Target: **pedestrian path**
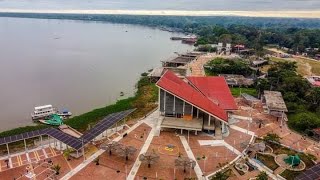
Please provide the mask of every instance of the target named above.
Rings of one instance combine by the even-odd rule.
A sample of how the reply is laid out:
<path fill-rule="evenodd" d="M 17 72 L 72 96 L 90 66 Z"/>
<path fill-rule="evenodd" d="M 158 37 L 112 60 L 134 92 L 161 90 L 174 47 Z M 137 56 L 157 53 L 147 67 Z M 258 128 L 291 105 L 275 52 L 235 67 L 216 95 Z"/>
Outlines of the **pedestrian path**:
<path fill-rule="evenodd" d="M 154 136 L 154 135 L 155 128 L 153 126 L 145 142 L 140 151 L 137 159 L 136 159 L 134 164 L 132 168 L 127 177 L 127 179 L 132 180 L 136 175 L 138 171 L 141 164 L 141 161 L 139 160 L 139 156 L 142 154 L 146 153 L 151 143 Z"/>
<path fill-rule="evenodd" d="M 271 172 L 269 172 L 271 171 L 263 166 L 265 165 L 261 165 L 254 160 L 250 158 L 249 159 L 248 158 L 249 162 L 257 167 L 259 171 L 263 171 L 267 173 L 269 177 L 275 180 L 276 180 L 279 178 Z"/>
<path fill-rule="evenodd" d="M 230 128 L 241 132 L 249 135 L 253 136 L 256 134 L 253 132 L 248 130 L 234 125 L 230 125 Z"/>
<path fill-rule="evenodd" d="M 83 169 L 92 162 L 98 157 L 104 153 L 106 151 L 101 149 L 100 149 L 91 156 L 89 157 L 85 160 L 79 165 L 75 168 L 68 172 L 65 176 L 61 178 L 61 180 L 65 180 L 69 179 L 74 175 Z M 144 122 L 140 121 L 139 121 L 129 129 L 125 132 L 128 133 L 129 133 L 135 129 Z M 124 137 L 122 136 L 117 136 L 113 141 L 117 142 L 121 140 Z"/>
<path fill-rule="evenodd" d="M 185 137 L 183 136 L 179 136 L 179 137 L 186 152 L 188 157 L 189 158 L 195 161 L 196 163 L 195 167 L 194 168 L 195 174 L 196 172 L 197 178 L 199 180 L 204 179 L 202 170 L 201 170 L 199 165 L 192 151 L 191 150 L 191 149 Z"/>

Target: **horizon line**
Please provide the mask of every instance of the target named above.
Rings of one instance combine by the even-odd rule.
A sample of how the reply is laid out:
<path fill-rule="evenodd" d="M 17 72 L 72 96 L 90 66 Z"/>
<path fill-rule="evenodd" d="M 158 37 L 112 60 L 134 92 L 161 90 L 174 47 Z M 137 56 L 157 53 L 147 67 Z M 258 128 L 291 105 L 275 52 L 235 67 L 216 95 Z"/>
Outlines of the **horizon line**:
<path fill-rule="evenodd" d="M 301 11 L 289 10 L 282 10 L 284 11 L 277 10 L 269 11 L 271 10 L 255 11 L 211 11 L 199 10 L 195 11 L 191 10 L 85 10 L 77 9 L 79 10 L 67 9 L 63 10 L 45 9 L 41 10 L 21 9 L 0 9 L 0 13 L 27 13 L 42 14 L 46 13 L 55 14 L 84 14 L 93 15 L 97 14 L 114 15 L 138 15 L 161 16 L 229 16 L 252 17 L 258 17 L 281 18 L 299 18 L 320 19 L 320 10 L 305 10 Z"/>

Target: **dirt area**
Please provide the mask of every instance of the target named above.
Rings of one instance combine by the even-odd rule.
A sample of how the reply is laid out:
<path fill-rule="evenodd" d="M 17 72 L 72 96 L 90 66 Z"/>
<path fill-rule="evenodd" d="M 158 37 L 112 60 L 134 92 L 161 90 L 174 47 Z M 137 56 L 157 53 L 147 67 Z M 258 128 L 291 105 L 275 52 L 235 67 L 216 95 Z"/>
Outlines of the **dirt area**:
<path fill-rule="evenodd" d="M 294 56 L 291 58 L 285 58 L 271 57 L 271 61 L 276 62 L 290 61 L 297 62 L 297 67 L 298 65 L 297 72 L 303 76 L 320 75 L 320 61 L 318 61 L 314 59 L 309 58 L 300 56 Z M 270 50 L 279 53 L 283 53 L 283 51 L 272 48 L 268 50 Z M 264 73 L 270 66 L 267 66 L 263 68 Z"/>

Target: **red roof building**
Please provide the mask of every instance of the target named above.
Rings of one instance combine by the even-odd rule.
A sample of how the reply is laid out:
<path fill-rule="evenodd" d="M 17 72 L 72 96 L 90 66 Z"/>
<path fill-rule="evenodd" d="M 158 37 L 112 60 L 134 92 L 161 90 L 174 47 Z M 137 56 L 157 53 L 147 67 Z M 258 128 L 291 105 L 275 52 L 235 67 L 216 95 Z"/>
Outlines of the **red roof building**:
<path fill-rule="evenodd" d="M 172 127 L 190 130 L 200 131 L 204 129 L 209 130 L 217 130 L 217 127 L 222 126 L 222 134 L 226 129 L 225 125 L 228 123 L 228 112 L 232 110 L 238 109 L 227 84 L 224 77 L 188 77 L 185 79 L 181 79 L 172 72 L 167 70 L 156 84 L 159 88 L 159 107 L 160 113 L 166 118 L 163 122 L 165 127 Z"/>

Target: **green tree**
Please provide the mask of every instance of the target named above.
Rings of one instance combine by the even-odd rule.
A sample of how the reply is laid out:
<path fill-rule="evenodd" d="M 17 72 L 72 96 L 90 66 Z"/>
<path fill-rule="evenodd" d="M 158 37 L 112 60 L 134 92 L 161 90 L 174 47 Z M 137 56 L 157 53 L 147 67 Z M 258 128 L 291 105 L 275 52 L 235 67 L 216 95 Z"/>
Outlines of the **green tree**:
<path fill-rule="evenodd" d="M 299 131 L 304 132 L 307 130 L 311 130 L 315 128 L 320 127 L 320 119 L 318 118 L 316 114 L 309 112 L 303 112 L 295 115 L 292 115 L 288 123 L 289 123 L 289 126 Z"/>
<path fill-rule="evenodd" d="M 63 151 L 63 155 L 69 162 L 70 158 L 71 150 L 69 149 L 67 149 Z"/>
<path fill-rule="evenodd" d="M 228 34 L 221 34 L 223 35 L 219 36 L 219 42 L 221 42 L 225 44 L 227 43 L 231 43 L 232 41 L 232 35 Z"/>
<path fill-rule="evenodd" d="M 306 97 L 308 101 L 309 103 L 310 101 L 310 106 L 312 110 L 317 110 L 315 109 L 319 108 L 320 102 L 320 87 L 313 87 L 315 88 L 311 88 L 307 93 Z"/>
<path fill-rule="evenodd" d="M 227 176 L 224 172 L 223 174 L 220 170 L 219 172 L 215 174 L 216 175 L 212 177 L 211 180 L 227 180 L 229 176 Z"/>
<path fill-rule="evenodd" d="M 268 180 L 268 176 L 266 172 L 262 171 L 256 176 L 256 180 Z"/>
<path fill-rule="evenodd" d="M 281 138 L 276 134 L 274 133 L 268 133 L 267 135 L 263 137 L 263 140 L 267 142 L 278 142 L 279 143 Z"/>
<path fill-rule="evenodd" d="M 55 164 L 57 165 L 52 166 L 53 171 L 54 170 L 56 175 L 59 175 L 60 173 L 61 166 L 59 164 Z"/>

